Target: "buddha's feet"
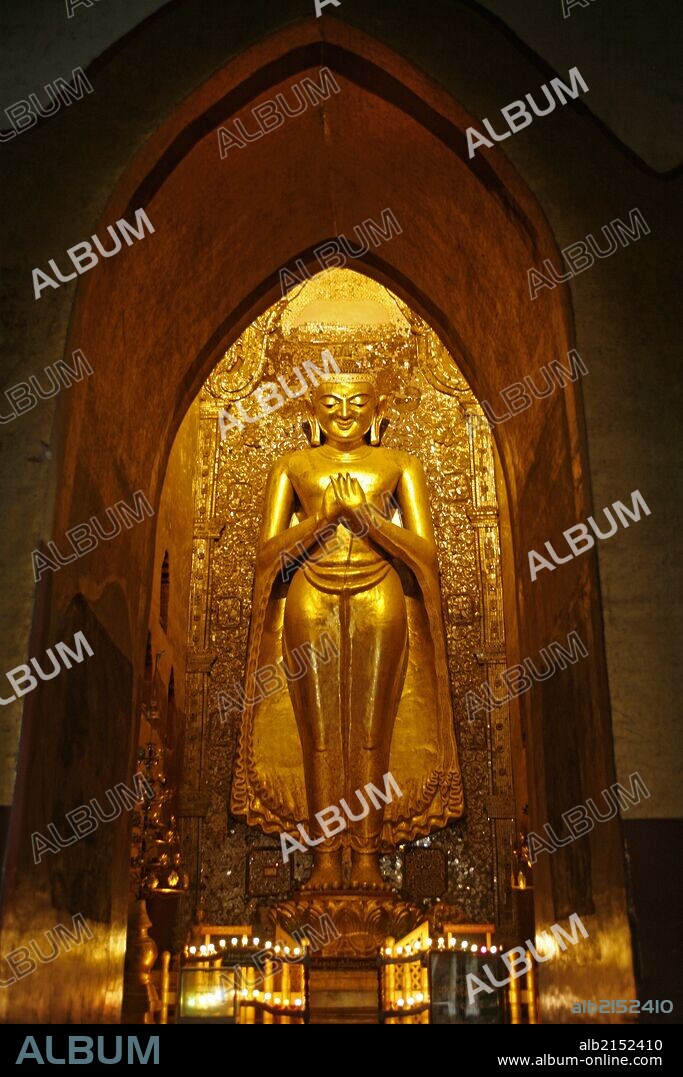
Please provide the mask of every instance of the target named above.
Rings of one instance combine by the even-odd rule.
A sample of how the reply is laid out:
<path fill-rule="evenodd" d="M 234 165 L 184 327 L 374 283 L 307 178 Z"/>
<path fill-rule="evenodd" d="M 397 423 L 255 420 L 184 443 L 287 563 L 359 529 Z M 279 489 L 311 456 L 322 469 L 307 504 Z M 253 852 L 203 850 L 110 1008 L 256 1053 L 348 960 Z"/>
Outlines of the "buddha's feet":
<path fill-rule="evenodd" d="M 302 885 L 301 890 L 340 890 L 343 886 L 341 851 L 337 853 L 319 854 L 315 857 L 313 871 L 309 879 Z"/>
<path fill-rule="evenodd" d="M 351 873 L 350 888 L 355 889 L 391 890 L 390 886 L 384 882 L 379 869 L 377 854 L 353 853 Z"/>

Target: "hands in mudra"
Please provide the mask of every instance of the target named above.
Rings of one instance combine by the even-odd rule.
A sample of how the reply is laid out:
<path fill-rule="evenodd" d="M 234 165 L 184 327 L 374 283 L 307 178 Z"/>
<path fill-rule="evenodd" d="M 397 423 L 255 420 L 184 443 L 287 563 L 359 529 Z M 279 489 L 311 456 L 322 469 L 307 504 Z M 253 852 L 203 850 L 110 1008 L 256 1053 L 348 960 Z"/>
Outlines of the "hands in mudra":
<path fill-rule="evenodd" d="M 325 518 L 333 523 L 343 522 L 351 531 L 363 531 L 367 529 L 363 519 L 364 515 L 363 508 L 368 504 L 365 493 L 359 481 L 348 474 L 344 475 L 340 473 L 334 477 L 330 477 L 330 482 L 323 496 L 322 511 Z"/>

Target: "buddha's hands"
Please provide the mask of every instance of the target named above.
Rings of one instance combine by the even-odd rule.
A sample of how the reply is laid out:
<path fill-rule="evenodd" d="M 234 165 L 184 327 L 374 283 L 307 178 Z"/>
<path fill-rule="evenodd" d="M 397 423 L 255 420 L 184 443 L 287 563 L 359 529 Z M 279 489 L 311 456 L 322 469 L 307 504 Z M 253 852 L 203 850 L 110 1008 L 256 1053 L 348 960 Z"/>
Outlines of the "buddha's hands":
<path fill-rule="evenodd" d="M 346 475 L 339 474 L 331 479 L 330 484 L 333 488 L 336 500 L 340 507 L 339 514 L 350 531 L 362 534 L 366 533 L 367 527 L 365 520 L 365 515 L 367 504 L 366 494 L 358 480 L 346 473 Z"/>
<path fill-rule="evenodd" d="M 351 530 L 362 531 L 362 518 L 367 501 L 365 493 L 359 482 L 348 474 L 339 474 L 331 479 L 324 493 L 321 508 L 322 519 L 329 523 L 336 524 L 343 520 Z"/>
<path fill-rule="evenodd" d="M 333 486 L 337 499 L 344 508 L 355 512 L 368 502 L 364 491 L 357 479 L 353 478 L 347 473 L 346 475 L 339 474 L 335 477 L 331 478 L 331 485 Z"/>
<path fill-rule="evenodd" d="M 337 495 L 333 481 L 330 481 L 324 492 L 322 501 L 321 510 L 322 520 L 326 523 L 337 524 L 343 511 L 343 506 Z"/>

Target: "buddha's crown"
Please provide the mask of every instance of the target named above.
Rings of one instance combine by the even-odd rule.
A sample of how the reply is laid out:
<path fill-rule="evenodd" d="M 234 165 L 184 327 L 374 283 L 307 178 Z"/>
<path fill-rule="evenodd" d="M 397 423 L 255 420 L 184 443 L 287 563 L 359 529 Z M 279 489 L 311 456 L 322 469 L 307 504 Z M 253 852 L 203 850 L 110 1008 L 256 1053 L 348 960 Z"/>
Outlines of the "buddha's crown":
<path fill-rule="evenodd" d="M 338 360 L 334 358 L 328 349 L 324 349 L 321 356 L 326 362 L 327 368 L 321 379 L 327 381 L 338 381 L 348 383 L 374 383 L 376 376 L 376 372 L 372 367 L 365 365 L 362 361 L 343 358 Z M 333 363 L 333 369 L 329 369 L 329 363 Z"/>

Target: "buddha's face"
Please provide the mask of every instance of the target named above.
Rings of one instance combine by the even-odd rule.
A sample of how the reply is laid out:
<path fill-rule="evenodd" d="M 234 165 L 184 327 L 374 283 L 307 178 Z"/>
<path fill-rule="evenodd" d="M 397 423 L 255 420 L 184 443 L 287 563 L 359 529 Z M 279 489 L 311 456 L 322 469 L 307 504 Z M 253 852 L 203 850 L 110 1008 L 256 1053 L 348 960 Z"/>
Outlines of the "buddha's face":
<path fill-rule="evenodd" d="M 377 405 L 377 399 L 374 387 L 371 382 L 348 382 L 330 380 L 318 387 L 313 403 L 315 415 L 326 440 L 333 442 L 356 443 L 362 440 L 370 429 Z"/>

